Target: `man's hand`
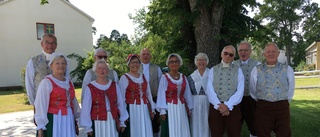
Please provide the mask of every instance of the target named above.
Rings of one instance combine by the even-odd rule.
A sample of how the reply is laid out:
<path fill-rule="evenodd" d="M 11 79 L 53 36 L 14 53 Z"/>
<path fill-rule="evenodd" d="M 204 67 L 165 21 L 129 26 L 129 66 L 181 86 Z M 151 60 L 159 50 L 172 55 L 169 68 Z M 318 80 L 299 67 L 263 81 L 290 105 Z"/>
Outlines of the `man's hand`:
<path fill-rule="evenodd" d="M 227 111 L 228 109 L 228 108 L 224 103 L 220 103 L 222 104 L 219 104 L 218 110 L 219 110 L 221 114 Z"/>

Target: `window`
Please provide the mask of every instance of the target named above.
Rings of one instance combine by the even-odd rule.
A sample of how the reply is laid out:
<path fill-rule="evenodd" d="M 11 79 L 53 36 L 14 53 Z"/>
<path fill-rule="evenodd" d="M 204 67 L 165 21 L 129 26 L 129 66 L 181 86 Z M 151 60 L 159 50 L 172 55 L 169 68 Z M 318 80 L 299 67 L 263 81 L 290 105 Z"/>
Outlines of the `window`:
<path fill-rule="evenodd" d="M 37 31 L 37 39 L 40 40 L 41 40 L 41 39 L 43 35 L 48 33 L 55 34 L 54 29 L 54 24 L 42 23 L 36 23 Z"/>

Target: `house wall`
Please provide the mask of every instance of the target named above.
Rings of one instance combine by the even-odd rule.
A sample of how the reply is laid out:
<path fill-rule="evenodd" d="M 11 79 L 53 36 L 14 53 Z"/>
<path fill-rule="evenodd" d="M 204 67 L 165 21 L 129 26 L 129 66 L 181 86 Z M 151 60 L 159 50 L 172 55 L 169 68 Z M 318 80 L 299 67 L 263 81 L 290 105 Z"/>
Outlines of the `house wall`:
<path fill-rule="evenodd" d="M 67 4 L 62 0 L 53 0 L 48 4 L 44 5 L 40 5 L 40 1 L 34 0 L 10 0 L 1 4 L 0 5 L 0 59 L 0 87 L 16 86 L 20 86 L 22 83 L 20 75 L 20 72 L 30 58 L 40 53 L 42 49 L 40 44 L 41 40 L 37 40 L 37 35 L 36 24 L 37 22 L 54 24 L 55 30 L 55 34 L 58 40 L 58 46 L 56 52 L 62 53 L 66 55 L 73 53 L 76 53 L 86 58 L 87 51 L 92 51 L 92 24 L 89 18 Z M 76 60 L 70 60 L 70 70 L 74 69 L 76 65 Z"/>

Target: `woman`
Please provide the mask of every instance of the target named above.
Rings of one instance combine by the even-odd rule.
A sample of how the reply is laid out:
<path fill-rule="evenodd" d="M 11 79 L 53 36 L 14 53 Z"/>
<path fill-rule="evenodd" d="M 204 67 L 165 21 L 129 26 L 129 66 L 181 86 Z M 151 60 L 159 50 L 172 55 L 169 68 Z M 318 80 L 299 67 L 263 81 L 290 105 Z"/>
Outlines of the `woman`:
<path fill-rule="evenodd" d="M 166 64 L 169 68 L 169 72 L 163 75 L 161 78 L 158 91 L 157 105 L 157 109 L 160 113 L 161 120 L 161 129 L 160 133 L 161 137 L 190 137 L 190 134 L 188 117 L 191 113 L 191 110 L 193 107 L 192 97 L 186 76 L 178 72 L 179 67 L 183 64 L 181 57 L 177 54 L 174 53 L 169 55 L 167 59 Z"/>
<path fill-rule="evenodd" d="M 95 62 L 93 66 L 93 70 L 96 76 L 96 80 L 89 83 L 85 90 L 84 96 L 82 104 L 82 109 L 80 115 L 80 125 L 85 127 L 85 133 L 90 137 L 118 137 L 118 130 L 123 132 L 126 126 L 123 122 L 128 119 L 128 113 L 125 108 L 125 104 L 121 95 L 119 88 L 115 82 L 107 78 L 109 68 L 105 60 L 102 59 Z"/>
<path fill-rule="evenodd" d="M 37 95 L 35 101 L 35 110 L 36 108 L 35 117 L 35 121 L 37 125 L 37 132 L 38 137 L 76 137 L 79 131 L 76 124 L 76 120 L 79 116 L 80 112 L 80 108 L 77 100 L 75 96 L 75 92 L 73 84 L 70 80 L 65 77 L 65 74 L 67 66 L 67 61 L 65 56 L 61 55 L 53 55 L 54 57 L 50 60 L 49 65 L 53 73 L 44 78 L 40 83 L 38 89 Z"/>
<path fill-rule="evenodd" d="M 197 71 L 196 69 L 188 78 L 188 81 L 190 86 L 191 92 L 193 96 L 193 104 L 194 102 L 191 120 L 191 132 L 193 137 L 210 137 L 209 124 L 208 125 L 209 106 L 210 104 L 207 97 L 206 93 L 207 87 L 208 75 L 209 69 L 206 67 L 210 61 L 205 53 L 199 53 L 199 54 L 195 56 L 194 62 L 197 67 Z"/>
<path fill-rule="evenodd" d="M 85 90 L 88 84 L 92 81 L 96 80 L 96 75 L 92 68 L 88 70 L 87 70 L 83 79 L 82 83 L 82 87 L 81 102 L 82 103 L 84 96 Z M 94 62 L 98 61 L 99 60 L 105 60 L 107 63 L 108 56 L 108 52 L 104 49 L 100 47 L 94 51 Z M 109 79 L 117 83 L 118 83 L 118 74 L 113 70 L 109 67 L 108 74 L 105 76 Z"/>
<path fill-rule="evenodd" d="M 155 105 L 153 101 L 150 89 L 149 84 L 143 74 L 138 72 L 140 67 L 141 62 L 138 55 L 134 54 L 130 54 L 127 59 L 127 64 L 129 68 L 129 72 L 122 75 L 119 82 L 119 86 L 125 101 L 127 105 L 127 109 L 129 113 L 129 123 L 127 127 L 123 133 L 120 133 L 120 137 L 152 137 L 153 135 L 151 120 L 155 114 L 154 107 Z"/>

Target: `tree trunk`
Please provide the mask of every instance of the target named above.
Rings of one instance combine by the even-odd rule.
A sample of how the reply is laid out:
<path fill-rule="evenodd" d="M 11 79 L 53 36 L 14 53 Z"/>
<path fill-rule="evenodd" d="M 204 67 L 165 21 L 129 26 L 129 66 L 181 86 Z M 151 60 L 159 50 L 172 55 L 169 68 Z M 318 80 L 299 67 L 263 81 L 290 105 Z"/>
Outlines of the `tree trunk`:
<path fill-rule="evenodd" d="M 219 42 L 220 38 L 219 37 L 220 31 L 222 27 L 222 23 L 224 10 L 224 4 L 222 3 L 218 3 L 217 0 L 213 0 L 213 2 L 209 6 L 202 4 L 197 5 L 197 0 L 189 0 L 190 5 L 192 13 L 196 15 L 197 13 L 198 15 L 194 22 L 194 29 L 195 37 L 197 45 L 197 53 L 202 52 L 207 54 L 209 58 L 210 62 L 209 61 L 208 67 L 211 67 L 216 64 L 220 63 L 220 57 Z"/>

